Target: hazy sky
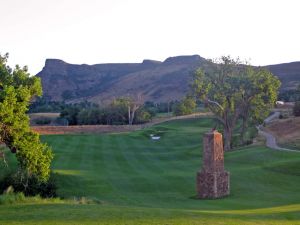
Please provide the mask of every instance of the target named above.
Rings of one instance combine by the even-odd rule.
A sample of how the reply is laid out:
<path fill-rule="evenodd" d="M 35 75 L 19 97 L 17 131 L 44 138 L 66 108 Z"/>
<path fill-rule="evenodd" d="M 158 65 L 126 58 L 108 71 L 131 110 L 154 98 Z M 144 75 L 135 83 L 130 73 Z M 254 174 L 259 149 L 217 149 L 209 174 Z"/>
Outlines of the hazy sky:
<path fill-rule="evenodd" d="M 17 63 L 21 65 L 28 65 L 30 73 L 35 74 L 42 69 L 46 58 L 58 58 L 71 63 L 81 64 L 83 63 L 92 64 L 110 62 L 141 62 L 144 58 L 162 60 L 170 56 L 198 54 L 206 58 L 214 58 L 224 55 L 239 56 L 250 60 L 253 65 L 263 65 L 294 61 L 300 61 L 300 1 L 296 0 L 138 0 L 0 0 L 0 53 L 10 52 L 9 62 L 11 66 Z"/>

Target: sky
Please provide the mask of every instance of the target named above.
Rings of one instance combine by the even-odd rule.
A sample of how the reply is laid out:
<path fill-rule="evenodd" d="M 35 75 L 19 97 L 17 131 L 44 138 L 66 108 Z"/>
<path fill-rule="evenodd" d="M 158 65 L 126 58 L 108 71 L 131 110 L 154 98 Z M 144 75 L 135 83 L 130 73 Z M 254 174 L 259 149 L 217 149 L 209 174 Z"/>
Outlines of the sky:
<path fill-rule="evenodd" d="M 88 64 L 134 62 L 140 62 L 144 59 L 150 59 L 162 61 L 171 56 L 197 54 L 205 58 L 216 58 L 224 55 L 228 55 L 248 60 L 253 65 L 265 65 L 296 61 L 300 61 L 300 31 L 299 27 L 300 17 L 300 1 L 296 0 L 0 0 L 0 54 L 9 53 L 9 65 L 13 67 L 16 63 L 21 66 L 28 65 L 30 74 L 35 74 L 41 71 L 47 58 L 57 58 L 73 64 Z"/>

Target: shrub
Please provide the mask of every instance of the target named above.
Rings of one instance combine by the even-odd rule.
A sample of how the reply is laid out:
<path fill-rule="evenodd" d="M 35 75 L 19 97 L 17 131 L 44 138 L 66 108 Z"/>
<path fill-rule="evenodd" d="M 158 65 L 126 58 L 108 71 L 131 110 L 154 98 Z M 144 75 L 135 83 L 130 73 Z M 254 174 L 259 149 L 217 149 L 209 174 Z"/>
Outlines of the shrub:
<path fill-rule="evenodd" d="M 56 197 L 57 195 L 56 193 L 57 187 L 52 173 L 48 181 L 39 181 L 37 177 L 33 175 L 29 176 L 28 174 L 18 171 L 20 172 L 14 173 L 8 173 L 0 182 L 0 192 L 3 193 L 12 188 L 16 193 L 20 192 L 24 193 L 25 196 L 32 196 L 39 195 L 44 198 L 49 197 Z"/>
<path fill-rule="evenodd" d="M 35 123 L 39 125 L 46 125 L 51 123 L 51 119 L 47 118 L 42 118 L 35 120 Z"/>
<path fill-rule="evenodd" d="M 293 108 L 293 112 L 294 116 L 298 117 L 299 115 L 300 117 L 300 101 L 296 101 L 298 102 L 295 102 L 295 104 Z"/>
<path fill-rule="evenodd" d="M 24 202 L 26 198 L 25 197 L 23 193 L 10 193 L 6 194 L 0 195 L 0 205 L 11 204 L 20 203 Z"/>

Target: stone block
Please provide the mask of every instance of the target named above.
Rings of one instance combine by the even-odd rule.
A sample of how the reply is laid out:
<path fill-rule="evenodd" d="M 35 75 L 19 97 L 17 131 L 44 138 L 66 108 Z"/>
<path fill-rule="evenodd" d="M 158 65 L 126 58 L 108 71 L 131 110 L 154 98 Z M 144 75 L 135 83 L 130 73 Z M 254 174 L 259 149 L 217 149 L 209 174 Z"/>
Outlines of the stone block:
<path fill-rule="evenodd" d="M 223 147 L 222 134 L 216 131 L 205 133 L 203 143 L 203 163 L 202 170 L 197 173 L 196 181 L 197 185 L 197 197 L 205 199 L 211 199 L 220 198 L 229 195 L 230 191 L 230 187 L 229 180 L 230 176 L 229 172 L 224 170 L 224 152 Z"/>
<path fill-rule="evenodd" d="M 230 190 L 229 183 L 229 179 L 230 175 L 229 172 L 225 171 L 221 172 L 206 172 L 202 171 L 197 173 L 197 188 L 198 198 L 205 199 L 214 199 L 223 197 L 229 195 Z"/>

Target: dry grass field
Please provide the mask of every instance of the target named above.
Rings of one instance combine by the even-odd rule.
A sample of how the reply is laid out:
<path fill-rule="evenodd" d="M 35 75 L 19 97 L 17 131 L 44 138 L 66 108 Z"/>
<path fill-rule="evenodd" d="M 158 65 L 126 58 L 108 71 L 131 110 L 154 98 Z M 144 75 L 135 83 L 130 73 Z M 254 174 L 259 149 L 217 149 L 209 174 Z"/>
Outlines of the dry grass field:
<path fill-rule="evenodd" d="M 300 151 L 300 117 L 289 117 L 291 118 L 283 119 L 279 119 L 272 122 L 265 128 L 265 130 L 271 133 L 275 136 L 277 140 L 279 145 L 291 148 L 299 149 Z"/>
<path fill-rule="evenodd" d="M 186 119 L 190 119 L 204 117 L 209 117 L 213 114 L 206 112 L 200 112 L 192 114 L 181 116 L 177 116 L 165 117 L 155 118 L 150 122 L 145 124 L 133 125 L 85 125 L 63 126 L 49 126 L 45 125 L 39 126 L 31 122 L 31 129 L 36 132 L 42 135 L 57 134 L 90 134 L 97 133 L 95 134 L 104 133 L 116 133 L 133 131 L 149 127 L 164 122 L 175 120 Z M 55 115 L 56 113 L 38 113 L 34 114 L 30 114 L 30 117 L 34 119 L 39 119 L 43 116 L 45 117 L 48 115 L 54 117 L 52 118 L 56 118 L 60 115 Z"/>
<path fill-rule="evenodd" d="M 112 133 L 127 132 L 136 130 L 141 128 L 141 126 L 139 125 L 131 125 L 133 126 L 125 125 L 77 125 L 75 126 L 32 126 L 31 129 L 36 132 L 42 135 L 57 134 L 89 134 L 96 133 L 94 134 L 105 133 Z"/>

